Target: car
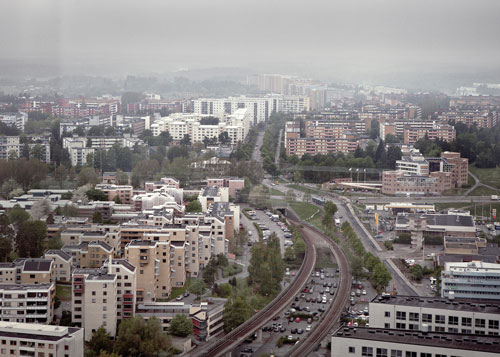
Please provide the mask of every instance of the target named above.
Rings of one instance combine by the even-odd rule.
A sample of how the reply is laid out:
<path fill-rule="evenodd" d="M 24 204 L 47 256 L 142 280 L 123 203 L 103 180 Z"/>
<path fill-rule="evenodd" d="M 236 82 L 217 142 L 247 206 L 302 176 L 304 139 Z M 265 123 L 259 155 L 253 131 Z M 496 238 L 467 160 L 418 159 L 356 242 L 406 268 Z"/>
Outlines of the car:
<path fill-rule="evenodd" d="M 315 275 L 316 277 L 320 277 L 320 273 L 318 272 L 316 272 Z"/>
<path fill-rule="evenodd" d="M 354 297 L 355 296 L 355 292 L 353 290 L 351 293 L 351 297 Z"/>
<path fill-rule="evenodd" d="M 277 316 L 274 316 L 273 320 L 276 321 L 280 319 L 280 315 L 275 315 Z"/>
<path fill-rule="evenodd" d="M 326 283 L 325 281 L 323 284 L 323 287 L 327 287 L 328 285 L 327 281 Z"/>
<path fill-rule="evenodd" d="M 302 311 L 302 308 L 299 306 L 297 306 L 295 307 L 297 311 Z"/>
<path fill-rule="evenodd" d="M 307 321 L 308 324 L 311 324 L 312 322 L 312 318 L 308 318 Z"/>
<path fill-rule="evenodd" d="M 295 301 L 299 301 L 299 296 L 296 296 L 294 300 Z"/>
<path fill-rule="evenodd" d="M 253 247 L 253 244 L 250 240 L 247 244 L 247 246 L 251 247 L 252 245 Z"/>
<path fill-rule="evenodd" d="M 368 313 L 369 312 L 369 308 L 367 307 L 365 307 L 363 311 L 363 312 Z"/>
<path fill-rule="evenodd" d="M 333 290 L 332 290 L 328 293 L 332 296 L 335 295 L 335 291 Z"/>
<path fill-rule="evenodd" d="M 295 318 L 294 317 L 290 317 L 289 322 L 294 322 L 295 320 Z"/>
<path fill-rule="evenodd" d="M 302 310 L 305 311 L 309 312 L 310 311 L 310 307 L 308 306 L 307 306 Z"/>
<path fill-rule="evenodd" d="M 246 348 L 241 351 L 244 353 L 253 353 L 253 349 L 251 348 Z"/>
<path fill-rule="evenodd" d="M 363 289 L 363 285 L 361 284 L 359 284 L 358 287 L 358 289 Z"/>
<path fill-rule="evenodd" d="M 303 320 L 299 317 L 297 317 L 296 319 L 295 317 L 295 322 L 298 323 L 299 323 Z"/>
<path fill-rule="evenodd" d="M 326 311 L 323 307 L 321 307 L 317 310 L 322 313 Z"/>
<path fill-rule="evenodd" d="M 327 287 L 325 290 L 325 293 L 329 293 L 330 292 L 330 288 Z"/>
<path fill-rule="evenodd" d="M 330 282 L 329 282 L 326 284 L 328 285 L 326 286 L 331 288 L 333 284 Z"/>
<path fill-rule="evenodd" d="M 177 301 L 181 301 L 183 298 L 182 294 L 181 296 L 180 294 L 176 299 Z"/>
<path fill-rule="evenodd" d="M 366 290 L 362 290 L 362 295 L 366 295 L 367 294 Z"/>
<path fill-rule="evenodd" d="M 282 334 L 283 333 L 286 331 L 286 328 L 282 326 L 282 328 L 281 326 L 279 330 Z"/>
<path fill-rule="evenodd" d="M 291 331 L 292 335 L 293 334 L 297 333 L 297 328 L 292 328 Z"/>
<path fill-rule="evenodd" d="M 333 285 L 334 288 L 337 288 L 338 286 L 339 285 L 335 282 Z"/>
<path fill-rule="evenodd" d="M 332 303 L 333 301 L 333 299 L 331 298 L 327 300 L 329 301 L 327 302 Z"/>
<path fill-rule="evenodd" d="M 310 302 L 315 303 L 316 303 L 317 300 L 316 297 L 312 297 L 311 299 L 310 297 Z"/>
<path fill-rule="evenodd" d="M 190 293 L 186 291 L 183 295 L 184 297 L 188 297 L 190 294 Z"/>
<path fill-rule="evenodd" d="M 307 326 L 305 331 L 307 332 L 311 331 L 311 325 L 309 325 Z"/>
<path fill-rule="evenodd" d="M 297 330 L 297 334 L 303 334 L 304 332 L 304 330 L 300 328 Z"/>
<path fill-rule="evenodd" d="M 306 302 L 311 302 L 311 297 L 307 296 L 309 297 L 306 297 L 306 300 L 305 298 Z"/>
<path fill-rule="evenodd" d="M 326 291 L 322 289 L 321 291 L 320 289 L 320 293 L 322 296 L 325 292 Z"/>

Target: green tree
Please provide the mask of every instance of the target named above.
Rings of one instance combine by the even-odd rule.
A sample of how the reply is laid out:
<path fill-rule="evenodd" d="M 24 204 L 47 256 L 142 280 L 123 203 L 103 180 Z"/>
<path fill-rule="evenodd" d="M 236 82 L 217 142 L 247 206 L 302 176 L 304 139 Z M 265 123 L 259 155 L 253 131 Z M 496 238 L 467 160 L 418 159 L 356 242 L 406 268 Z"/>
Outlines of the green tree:
<path fill-rule="evenodd" d="M 95 211 L 93 214 L 92 218 L 92 222 L 95 223 L 103 223 L 103 220 L 102 215 L 99 211 Z"/>
<path fill-rule="evenodd" d="M 120 170 L 117 170 L 116 173 L 116 181 L 118 185 L 128 185 L 129 181 L 129 178 L 127 174 Z"/>
<path fill-rule="evenodd" d="M 171 342 L 167 335 L 163 333 L 161 323 L 155 316 L 146 321 L 141 315 L 122 320 L 119 326 L 114 348 L 114 352 L 124 357 L 135 356 L 157 356 L 163 353 L 166 354 L 171 350 Z"/>
<path fill-rule="evenodd" d="M 189 202 L 186 206 L 186 212 L 202 212 L 202 208 L 201 203 L 197 200 L 196 200 Z"/>
<path fill-rule="evenodd" d="M 294 190 L 291 189 L 286 192 L 286 201 L 289 202 L 295 202 L 296 200 L 296 195 Z"/>
<path fill-rule="evenodd" d="M 355 279 L 359 279 L 361 277 L 363 270 L 363 262 L 361 258 L 359 256 L 353 255 L 350 260 L 352 274 Z"/>
<path fill-rule="evenodd" d="M 373 284 L 379 291 L 388 285 L 392 278 L 391 274 L 383 263 L 379 261 L 374 267 L 371 279 L 373 283 Z"/>
<path fill-rule="evenodd" d="M 297 239 L 294 244 L 294 250 L 296 255 L 300 257 L 302 257 L 305 255 L 306 245 L 303 239 L 301 237 Z"/>
<path fill-rule="evenodd" d="M 56 250 L 58 250 L 62 248 L 64 244 L 63 244 L 60 233 L 58 233 L 52 238 L 48 239 L 47 245 L 47 249 Z"/>
<path fill-rule="evenodd" d="M 285 260 L 291 262 L 289 261 L 294 261 L 295 259 L 296 258 L 294 249 L 291 247 L 287 247 L 285 250 L 284 254 L 284 258 Z"/>
<path fill-rule="evenodd" d="M 66 179 L 68 175 L 68 169 L 63 165 L 59 165 L 54 171 L 53 175 L 55 180 L 59 183 L 61 189 L 63 186 L 63 184 Z"/>
<path fill-rule="evenodd" d="M 21 224 L 29 220 L 30 216 L 28 212 L 19 206 L 19 204 L 15 204 L 8 214 L 9 220 L 13 223 L 16 228 L 19 228 Z"/>
<path fill-rule="evenodd" d="M 191 139 L 189 134 L 185 134 L 181 140 L 180 143 L 181 146 L 190 146 L 191 144 Z"/>
<path fill-rule="evenodd" d="M 111 336 L 102 325 L 101 327 L 92 333 L 92 337 L 89 343 L 89 349 L 96 355 L 94 356 L 98 356 L 103 352 L 108 353 L 112 351 L 113 347 Z"/>
<path fill-rule="evenodd" d="M 224 330 L 226 333 L 231 331 L 238 326 L 249 319 L 252 315 L 252 309 L 247 297 L 245 296 L 237 296 L 233 299 L 230 299 L 226 302 L 224 312 L 223 311 Z"/>
<path fill-rule="evenodd" d="M 96 185 L 99 181 L 97 173 L 95 169 L 90 167 L 83 167 L 78 175 L 78 180 L 77 182 L 78 186 L 82 186 L 87 184 Z"/>
<path fill-rule="evenodd" d="M 16 238 L 17 252 L 20 257 L 31 257 L 35 258 L 39 257 L 43 254 L 45 247 L 45 241 L 47 237 L 47 226 L 45 222 L 39 221 L 26 221 L 20 225 Z"/>
<path fill-rule="evenodd" d="M 331 201 L 327 201 L 324 206 L 324 209 L 327 214 L 330 215 L 331 218 L 335 215 L 338 210 L 337 206 Z"/>
<path fill-rule="evenodd" d="M 185 315 L 181 314 L 177 314 L 171 321 L 169 331 L 172 335 L 176 336 L 185 337 L 191 335 L 193 332 L 193 325 L 192 320 Z"/>
<path fill-rule="evenodd" d="M 108 201 L 108 195 L 105 193 L 103 191 L 94 189 L 89 189 L 91 190 L 86 191 L 86 195 L 90 201 Z"/>
<path fill-rule="evenodd" d="M 202 279 L 190 279 L 188 285 L 187 290 L 192 293 L 201 296 L 203 295 L 206 289 L 206 285 Z"/>
<path fill-rule="evenodd" d="M 217 267 L 215 259 L 212 257 L 209 261 L 207 265 L 205 267 L 203 271 L 203 280 L 207 286 L 211 287 L 214 283 L 215 281 L 215 277 L 217 273 Z"/>
<path fill-rule="evenodd" d="M 413 265 L 410 269 L 410 273 L 413 280 L 420 281 L 423 277 L 423 267 L 417 264 L 415 265 Z"/>
<path fill-rule="evenodd" d="M 227 131 L 223 131 L 225 132 L 220 133 L 218 137 L 219 143 L 223 145 L 229 145 L 231 143 L 231 139 L 228 134 Z"/>

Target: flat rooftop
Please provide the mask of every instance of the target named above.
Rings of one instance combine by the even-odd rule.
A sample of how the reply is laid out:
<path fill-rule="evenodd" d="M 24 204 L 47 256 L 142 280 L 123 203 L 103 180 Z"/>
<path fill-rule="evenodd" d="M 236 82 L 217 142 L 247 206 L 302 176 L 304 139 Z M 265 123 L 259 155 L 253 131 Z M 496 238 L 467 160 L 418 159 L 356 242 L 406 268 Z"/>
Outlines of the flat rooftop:
<path fill-rule="evenodd" d="M 22 323 L 0 321 L 0 336 L 5 337 L 14 337 L 27 339 L 48 340 L 56 341 L 62 338 L 72 334 L 81 328 L 47 325 L 40 324 Z"/>
<path fill-rule="evenodd" d="M 468 312 L 477 312 L 493 314 L 500 314 L 500 300 L 467 299 L 453 299 L 453 300 L 436 297 L 404 296 L 403 295 L 387 296 L 378 295 L 370 301 L 373 303 L 391 305 L 431 308 L 438 309 L 443 309 Z"/>
<path fill-rule="evenodd" d="M 333 337 L 348 338 L 364 340 L 370 340 L 379 342 L 396 343 L 411 345 L 420 345 L 441 348 L 454 349 L 464 351 L 478 351 L 491 353 L 497 355 L 500 348 L 500 337 L 491 335 L 473 335 L 449 333 L 425 332 L 404 330 L 369 328 L 340 327 L 333 335 Z"/>

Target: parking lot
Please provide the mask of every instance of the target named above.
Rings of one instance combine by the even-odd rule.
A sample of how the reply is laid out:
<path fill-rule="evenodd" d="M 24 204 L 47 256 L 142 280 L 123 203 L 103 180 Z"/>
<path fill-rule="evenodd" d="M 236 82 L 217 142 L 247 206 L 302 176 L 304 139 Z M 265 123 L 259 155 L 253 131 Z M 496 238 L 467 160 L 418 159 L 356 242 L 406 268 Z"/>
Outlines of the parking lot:
<path fill-rule="evenodd" d="M 242 344 L 233 352 L 233 356 L 258 356 L 262 354 L 274 352 L 275 356 L 287 356 L 297 341 L 305 339 L 307 335 L 321 318 L 330 305 L 336 293 L 338 281 L 338 272 L 333 268 L 324 269 L 323 277 L 320 270 L 315 271 L 302 291 L 284 311 L 275 315 L 274 319 L 265 326 L 262 330 L 262 342 L 255 339 Z M 281 347 L 277 347 L 277 342 L 282 336 L 292 343 L 286 343 Z M 249 352 L 242 352 L 245 350 Z"/>
<path fill-rule="evenodd" d="M 286 247 L 285 242 L 288 241 L 291 243 L 291 239 L 286 239 L 285 235 L 290 232 L 285 232 L 286 229 L 280 228 L 279 224 L 280 222 L 276 222 L 271 219 L 270 215 L 266 214 L 267 211 L 257 210 L 256 209 L 248 212 L 256 213 L 250 216 L 257 218 L 255 219 L 251 220 L 264 228 L 262 228 L 264 235 L 264 239 L 268 235 L 275 233 L 278 237 L 280 241 L 281 252 L 283 256 Z M 251 234 L 258 237 L 256 228 L 252 223 L 254 233 Z M 269 233 L 265 233 L 267 229 Z"/>

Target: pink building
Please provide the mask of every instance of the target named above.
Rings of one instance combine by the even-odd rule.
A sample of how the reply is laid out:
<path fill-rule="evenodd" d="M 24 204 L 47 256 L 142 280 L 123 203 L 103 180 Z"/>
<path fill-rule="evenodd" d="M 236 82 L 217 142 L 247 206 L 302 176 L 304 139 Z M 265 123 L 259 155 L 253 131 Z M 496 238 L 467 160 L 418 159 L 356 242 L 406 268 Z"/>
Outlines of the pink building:
<path fill-rule="evenodd" d="M 227 187 L 229 192 L 229 197 L 235 198 L 238 194 L 244 187 L 244 179 L 237 178 L 231 177 L 227 177 L 223 178 L 207 178 L 207 187 Z"/>

